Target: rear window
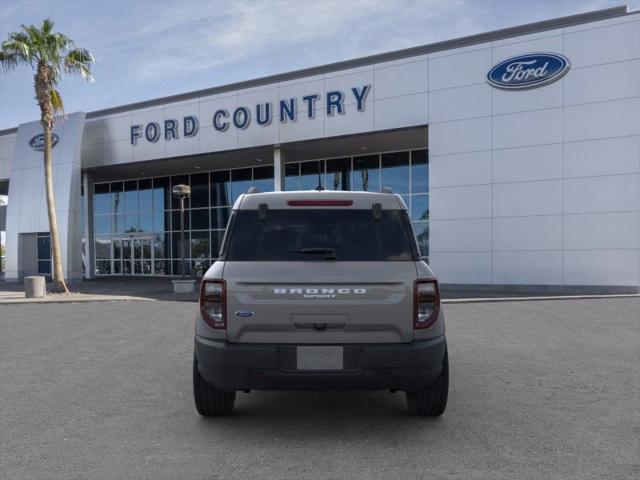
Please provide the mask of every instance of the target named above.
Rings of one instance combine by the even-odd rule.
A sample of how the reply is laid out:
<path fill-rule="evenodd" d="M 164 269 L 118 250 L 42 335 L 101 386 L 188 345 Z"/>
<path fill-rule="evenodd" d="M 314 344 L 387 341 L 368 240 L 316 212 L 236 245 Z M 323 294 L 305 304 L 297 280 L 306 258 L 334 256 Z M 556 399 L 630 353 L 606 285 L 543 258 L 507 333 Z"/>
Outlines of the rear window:
<path fill-rule="evenodd" d="M 237 211 L 233 219 L 225 259 L 233 261 L 402 261 L 414 260 L 416 251 L 406 211 L 396 210 L 383 210 L 379 219 L 374 218 L 373 210 L 346 210 L 297 209 L 293 210 L 268 210 L 264 219 L 259 219 L 258 211 L 252 210 Z"/>

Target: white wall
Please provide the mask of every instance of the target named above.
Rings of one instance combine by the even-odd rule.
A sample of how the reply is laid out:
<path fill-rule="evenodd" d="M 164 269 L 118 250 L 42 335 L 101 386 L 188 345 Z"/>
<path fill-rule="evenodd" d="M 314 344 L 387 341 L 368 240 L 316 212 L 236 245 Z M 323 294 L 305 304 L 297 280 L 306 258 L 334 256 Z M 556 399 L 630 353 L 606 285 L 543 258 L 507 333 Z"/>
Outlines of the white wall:
<path fill-rule="evenodd" d="M 7 209 L 7 237 L 6 279 L 16 279 L 22 276 L 19 260 L 19 235 L 25 233 L 49 232 L 49 228 L 44 179 L 43 153 L 30 148 L 29 142 L 32 137 L 42 132 L 40 121 L 20 124 L 15 143 L 15 159 L 12 163 L 9 187 L 9 199 Z M 60 138 L 52 150 L 54 191 L 63 269 L 67 278 L 76 279 L 82 276 L 80 225 L 80 172 L 81 168 L 80 155 L 81 140 L 83 134 L 85 113 L 72 113 L 56 123 L 54 131 Z"/>
<path fill-rule="evenodd" d="M 366 66 L 224 93 L 87 120 L 82 149 L 82 160 L 84 168 L 235 149 L 406 127 L 428 124 L 427 80 L 427 55 L 408 59 Z M 198 136 L 168 140 L 162 139 L 152 144 L 141 137 L 133 147 L 130 140 L 130 126 L 137 124 L 144 124 L 153 121 L 163 125 L 165 119 L 177 119 L 181 122 L 184 115 L 196 115 L 200 123 Z M 215 131 L 212 124 L 213 114 L 222 107 L 231 113 L 238 105 L 252 108 L 252 119 L 248 129 L 239 130 L 231 126 L 224 132 Z M 345 93 L 345 114 L 329 116 L 325 114 L 325 91 L 339 90 Z M 280 122 L 278 100 L 297 97 L 298 121 Z M 255 104 L 271 102 L 274 115 L 270 126 L 259 126 L 255 120 Z M 366 99 L 364 111 L 357 111 L 355 100 L 351 92 L 352 87 L 360 88 L 365 85 L 373 86 Z M 306 103 L 302 102 L 302 96 L 314 93 L 320 94 L 314 119 L 309 119 L 306 114 Z"/>
<path fill-rule="evenodd" d="M 452 283 L 593 285 L 640 286 L 640 14 L 429 55 L 429 81 L 430 209 L 430 261 L 443 282 Z M 543 51 L 563 53 L 573 64 L 565 78 L 544 87 L 523 91 L 495 90 L 485 82 L 486 74 L 492 66 L 513 55 Z"/>
<path fill-rule="evenodd" d="M 9 179 L 15 151 L 16 137 L 16 133 L 4 135 L 0 138 L 0 181 Z"/>

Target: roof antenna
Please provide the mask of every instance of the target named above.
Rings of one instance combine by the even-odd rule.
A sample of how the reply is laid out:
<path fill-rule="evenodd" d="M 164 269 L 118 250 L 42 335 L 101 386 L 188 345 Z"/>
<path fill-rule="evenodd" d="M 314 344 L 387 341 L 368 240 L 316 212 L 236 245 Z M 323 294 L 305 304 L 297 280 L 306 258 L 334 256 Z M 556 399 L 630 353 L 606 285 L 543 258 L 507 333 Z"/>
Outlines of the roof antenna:
<path fill-rule="evenodd" d="M 323 185 L 322 187 L 321 172 L 321 166 L 322 162 L 318 161 L 318 184 L 316 188 L 314 189 L 317 191 L 323 191 L 324 189 Z"/>

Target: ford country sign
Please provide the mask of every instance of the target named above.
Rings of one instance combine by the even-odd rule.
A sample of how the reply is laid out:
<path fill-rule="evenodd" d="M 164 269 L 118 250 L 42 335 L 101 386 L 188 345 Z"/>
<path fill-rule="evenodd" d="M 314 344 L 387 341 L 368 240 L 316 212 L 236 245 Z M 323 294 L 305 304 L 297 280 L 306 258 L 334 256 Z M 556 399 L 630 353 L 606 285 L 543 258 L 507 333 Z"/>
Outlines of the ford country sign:
<path fill-rule="evenodd" d="M 550 53 L 533 53 L 531 54 L 521 55 L 507 59 L 492 68 L 487 75 L 487 82 L 494 87 L 509 90 L 527 89 L 539 87 L 550 83 L 560 78 L 566 74 L 570 67 L 570 63 L 568 59 L 560 54 Z"/>
<path fill-rule="evenodd" d="M 44 151 L 45 145 L 44 134 L 38 134 L 31 138 L 29 144 L 34 150 L 39 151 Z M 54 133 L 52 133 L 51 144 L 52 149 L 58 142 L 60 138 Z"/>

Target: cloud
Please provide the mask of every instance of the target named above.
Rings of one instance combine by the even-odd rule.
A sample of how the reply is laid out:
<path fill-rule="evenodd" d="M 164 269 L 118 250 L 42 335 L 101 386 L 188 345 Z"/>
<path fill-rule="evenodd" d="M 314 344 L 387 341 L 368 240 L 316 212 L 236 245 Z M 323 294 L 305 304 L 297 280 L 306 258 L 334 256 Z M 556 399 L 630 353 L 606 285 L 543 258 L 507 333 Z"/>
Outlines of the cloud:
<path fill-rule="evenodd" d="M 0 0 L 0 35 L 4 38 L 22 23 L 37 23 L 42 16 L 53 14 L 57 29 L 72 36 L 78 44 L 93 52 L 97 60 L 94 70 L 96 83 L 90 86 L 78 79 L 65 79 L 61 86 L 67 109 L 88 111 L 193 90 L 430 43 L 530 22 L 619 5 L 621 0 L 445 0 L 260 0 L 256 1 L 168 0 L 139 1 L 127 0 L 96 1 L 92 0 Z M 0 75 L 0 128 L 12 127 L 20 122 L 37 119 L 38 113 L 33 101 L 32 74 L 27 68 L 18 72 Z M 640 0 L 632 0 L 636 8 L 640 8 Z"/>
<path fill-rule="evenodd" d="M 344 51 L 339 53 L 335 46 L 336 42 L 350 52 L 348 56 L 360 55 L 363 45 L 369 51 L 382 49 L 386 50 L 408 46 L 409 37 L 425 37 L 424 33 L 402 28 L 402 24 L 417 23 L 417 17 L 426 24 L 431 19 L 459 8 L 464 4 L 463 0 L 434 0 L 427 2 L 377 0 L 373 1 L 357 0 L 344 1 L 328 0 L 318 2 L 282 0 L 274 1 L 221 3 L 217 2 L 183 2 L 157 12 L 153 21 L 129 32 L 116 33 L 111 40 L 96 46 L 101 50 L 110 50 L 117 46 L 128 45 L 127 54 L 130 73 L 141 82 L 160 76 L 174 78 L 190 73 L 241 62 L 250 58 L 284 50 L 312 47 L 314 51 L 335 49 L 338 57 L 345 58 Z M 390 30 L 389 24 L 397 25 Z"/>

